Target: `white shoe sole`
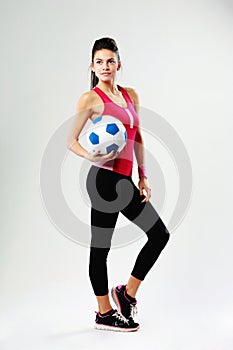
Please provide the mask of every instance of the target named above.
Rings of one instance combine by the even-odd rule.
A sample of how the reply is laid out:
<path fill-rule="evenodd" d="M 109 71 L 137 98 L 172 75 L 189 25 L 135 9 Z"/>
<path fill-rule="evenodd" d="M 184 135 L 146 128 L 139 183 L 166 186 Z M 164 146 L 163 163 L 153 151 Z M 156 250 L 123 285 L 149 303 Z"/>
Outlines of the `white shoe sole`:
<path fill-rule="evenodd" d="M 94 327 L 95 329 L 102 330 L 114 331 L 121 332 L 130 332 L 139 330 L 140 326 L 139 326 L 136 328 L 123 328 L 110 326 L 98 324 L 95 324 Z"/>

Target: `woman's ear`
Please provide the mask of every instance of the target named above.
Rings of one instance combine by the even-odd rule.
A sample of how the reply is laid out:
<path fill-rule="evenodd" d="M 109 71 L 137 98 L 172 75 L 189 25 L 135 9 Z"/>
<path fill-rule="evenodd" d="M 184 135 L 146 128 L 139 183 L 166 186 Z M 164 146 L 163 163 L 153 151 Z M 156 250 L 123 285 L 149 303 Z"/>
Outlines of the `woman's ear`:
<path fill-rule="evenodd" d="M 91 62 L 89 67 L 91 67 L 89 68 L 93 71 L 91 72 L 94 72 L 93 66 L 93 62 Z"/>
<path fill-rule="evenodd" d="M 117 70 L 120 70 L 121 66 L 121 62 L 119 62 L 118 65 Z"/>

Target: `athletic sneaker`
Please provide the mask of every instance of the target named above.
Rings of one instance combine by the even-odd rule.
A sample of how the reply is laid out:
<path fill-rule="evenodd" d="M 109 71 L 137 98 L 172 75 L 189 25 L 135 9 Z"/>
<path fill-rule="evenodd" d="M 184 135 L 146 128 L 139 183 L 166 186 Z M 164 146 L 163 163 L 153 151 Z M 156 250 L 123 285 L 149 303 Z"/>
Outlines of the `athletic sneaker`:
<path fill-rule="evenodd" d="M 139 324 L 134 322 L 131 322 L 128 320 L 121 314 L 115 309 L 113 309 L 107 313 L 101 315 L 100 312 L 96 312 L 96 318 L 94 328 L 101 330 L 108 330 L 125 332 L 136 331 L 139 329 Z"/>
<path fill-rule="evenodd" d="M 120 285 L 111 289 L 111 294 L 114 301 L 117 307 L 119 312 L 127 319 L 131 322 L 134 322 L 133 318 L 137 313 L 137 306 L 136 308 L 137 301 L 136 299 L 130 296 L 126 293 L 126 285 Z"/>

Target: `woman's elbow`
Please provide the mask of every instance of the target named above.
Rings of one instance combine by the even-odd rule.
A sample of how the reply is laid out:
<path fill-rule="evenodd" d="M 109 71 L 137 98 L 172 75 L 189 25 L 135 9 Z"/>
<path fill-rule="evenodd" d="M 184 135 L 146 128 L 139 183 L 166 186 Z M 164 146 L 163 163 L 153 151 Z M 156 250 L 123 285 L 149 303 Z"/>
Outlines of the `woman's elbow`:
<path fill-rule="evenodd" d="M 70 150 L 72 150 L 73 145 L 74 145 L 77 140 L 73 138 L 71 139 L 72 138 L 68 138 L 66 141 L 67 148 Z"/>

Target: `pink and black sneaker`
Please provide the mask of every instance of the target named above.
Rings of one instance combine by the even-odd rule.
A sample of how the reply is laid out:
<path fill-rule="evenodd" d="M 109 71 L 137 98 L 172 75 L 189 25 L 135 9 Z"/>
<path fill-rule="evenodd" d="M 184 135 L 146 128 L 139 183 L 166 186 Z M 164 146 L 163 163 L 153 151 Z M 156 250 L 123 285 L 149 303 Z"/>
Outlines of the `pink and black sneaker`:
<path fill-rule="evenodd" d="M 132 322 L 128 320 L 121 314 L 115 309 L 113 309 L 108 312 L 104 314 L 99 313 L 101 312 L 96 312 L 96 318 L 94 328 L 101 330 L 108 330 L 124 332 L 129 332 L 136 331 L 140 328 L 138 323 Z"/>
<path fill-rule="evenodd" d="M 126 293 L 126 285 L 120 285 L 111 289 L 111 294 L 114 301 L 117 307 L 119 312 L 130 322 L 134 323 L 133 317 L 137 314 L 137 306 L 136 308 L 137 301 L 136 299 L 130 296 Z"/>

